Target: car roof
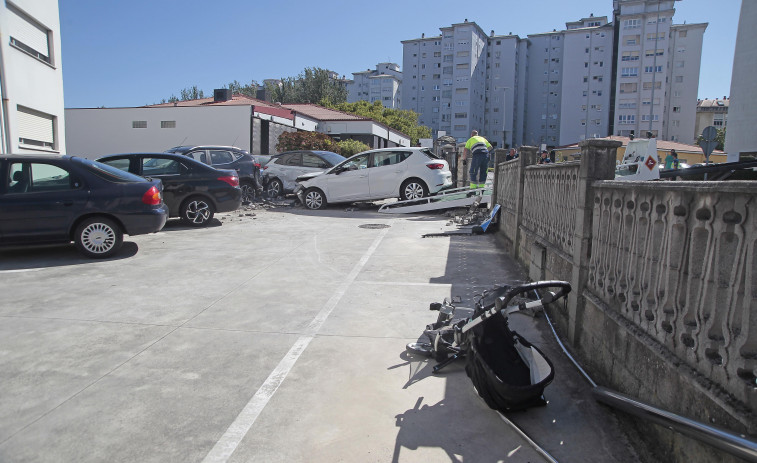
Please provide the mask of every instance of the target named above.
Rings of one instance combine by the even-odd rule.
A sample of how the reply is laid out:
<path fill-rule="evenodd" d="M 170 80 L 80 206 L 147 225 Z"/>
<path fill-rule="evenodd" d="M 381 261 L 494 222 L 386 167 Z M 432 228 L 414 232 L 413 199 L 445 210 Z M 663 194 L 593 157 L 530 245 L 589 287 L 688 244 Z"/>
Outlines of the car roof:
<path fill-rule="evenodd" d="M 183 146 L 179 146 L 173 147 L 165 151 L 169 151 L 182 152 L 182 153 L 196 149 L 227 149 L 241 151 L 248 153 L 246 149 L 232 146 L 214 145 L 185 145 Z"/>
<path fill-rule="evenodd" d="M 26 154 L 13 153 L 9 154 L 0 154 L 0 159 L 15 160 L 21 159 L 26 160 L 40 160 L 63 159 L 70 159 L 74 157 L 67 155 L 54 153 L 46 154 Z"/>

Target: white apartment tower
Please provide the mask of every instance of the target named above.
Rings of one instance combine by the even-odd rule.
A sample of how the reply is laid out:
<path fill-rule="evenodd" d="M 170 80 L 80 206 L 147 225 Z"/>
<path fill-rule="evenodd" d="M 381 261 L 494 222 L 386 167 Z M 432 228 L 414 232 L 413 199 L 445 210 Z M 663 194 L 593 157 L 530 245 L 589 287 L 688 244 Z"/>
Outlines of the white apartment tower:
<path fill-rule="evenodd" d="M 708 24 L 673 25 L 674 0 L 614 0 L 615 28 L 617 36 L 616 76 L 613 129 L 615 135 L 645 135 L 648 131 L 660 139 L 693 143 L 703 34 Z"/>
<path fill-rule="evenodd" d="M 0 153 L 65 152 L 64 126 L 64 110 L 59 11 L 57 0 L 7 0 L 0 5 L 0 105 Z"/>
<path fill-rule="evenodd" d="M 619 135 L 645 136 L 648 131 L 660 139 L 690 143 L 694 141 L 698 84 L 703 37 L 707 24 L 672 25 L 675 0 L 613 0 L 613 22 L 605 16 L 591 16 L 566 24 L 566 30 L 532 34 L 525 40 L 512 35 L 486 35 L 477 24 L 469 21 L 442 28 L 442 36 L 403 41 L 404 53 L 403 108 L 419 112 L 419 122 L 437 131 L 443 131 L 461 141 L 468 138 L 471 129 L 476 129 L 498 146 L 525 144 L 552 147 L 574 143 L 583 139 Z"/>
<path fill-rule="evenodd" d="M 431 127 L 436 136 L 440 130 L 460 140 L 467 139 L 474 128 L 486 136 L 491 135 L 484 133 L 486 96 L 486 58 L 487 36 L 477 24 L 467 21 L 442 28 L 440 36 L 403 41 L 403 71 L 402 108 L 412 110 L 420 114 L 419 123 Z"/>
<path fill-rule="evenodd" d="M 357 72 L 353 73 L 353 80 L 348 82 L 346 87 L 348 91 L 347 102 L 367 101 L 370 102 L 381 101 L 384 107 L 398 109 L 401 107 L 401 95 L 400 90 L 402 82 L 402 73 L 398 65 L 394 63 L 379 63 L 374 70 L 369 69 L 365 71 Z"/>

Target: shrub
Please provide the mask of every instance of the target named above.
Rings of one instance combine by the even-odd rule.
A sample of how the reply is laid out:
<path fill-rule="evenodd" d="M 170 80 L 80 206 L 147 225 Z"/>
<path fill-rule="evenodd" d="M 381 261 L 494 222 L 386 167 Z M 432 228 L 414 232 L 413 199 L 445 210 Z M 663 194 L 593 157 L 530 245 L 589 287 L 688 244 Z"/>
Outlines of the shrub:
<path fill-rule="evenodd" d="M 340 153 L 340 147 L 335 141 L 325 134 L 314 132 L 300 131 L 302 132 L 292 132 L 282 133 L 279 137 L 276 149 L 280 152 L 296 150 L 322 150 Z"/>
<path fill-rule="evenodd" d="M 366 144 L 357 140 L 349 139 L 338 142 L 341 151 L 340 154 L 345 157 L 349 157 L 353 155 L 370 149 L 370 147 Z"/>

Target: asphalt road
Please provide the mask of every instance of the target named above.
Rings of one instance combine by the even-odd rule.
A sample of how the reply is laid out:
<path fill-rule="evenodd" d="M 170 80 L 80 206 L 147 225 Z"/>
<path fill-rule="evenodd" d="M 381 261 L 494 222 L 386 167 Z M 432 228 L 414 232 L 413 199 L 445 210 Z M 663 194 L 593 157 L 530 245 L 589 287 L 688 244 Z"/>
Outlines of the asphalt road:
<path fill-rule="evenodd" d="M 387 216 L 365 208 L 348 211 L 339 207 L 315 212 L 293 207 L 223 214 L 210 228 L 192 230 L 172 221 L 158 234 L 125 238 L 124 248 L 112 260 L 84 260 L 71 245 L 0 250 L 0 462 L 183 462 L 304 461 L 313 462 L 546 461 L 476 396 L 460 363 L 439 375 L 430 374 L 432 362 L 405 354 L 405 343 L 417 340 L 424 326 L 436 318 L 428 303 L 459 295 L 469 305 L 475 294 L 503 282 L 525 279 L 525 272 L 498 250 L 493 236 L 421 238 L 422 234 L 450 230 L 444 215 Z M 606 437 L 614 431 L 615 419 L 590 401 L 587 386 L 565 367 L 547 393 L 551 404 L 527 416 L 525 424 L 554 455 L 565 455 L 567 461 L 634 461 L 634 455 L 622 438 Z M 549 342 L 544 327 L 532 323 L 524 328 L 536 344 Z M 582 413 L 592 413 L 593 429 L 584 428 Z"/>

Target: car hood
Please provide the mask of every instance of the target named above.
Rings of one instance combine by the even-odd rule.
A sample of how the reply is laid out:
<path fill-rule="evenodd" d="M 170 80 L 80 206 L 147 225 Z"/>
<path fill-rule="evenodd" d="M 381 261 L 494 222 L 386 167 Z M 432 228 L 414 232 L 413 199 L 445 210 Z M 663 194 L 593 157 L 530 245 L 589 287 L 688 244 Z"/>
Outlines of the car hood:
<path fill-rule="evenodd" d="M 298 182 L 303 182 L 311 179 L 318 176 L 322 175 L 325 171 L 320 171 L 318 172 L 312 172 L 301 175 L 297 177 L 295 181 Z"/>

